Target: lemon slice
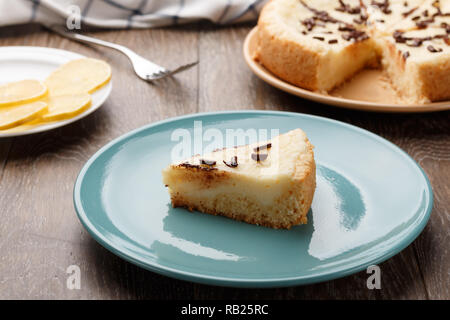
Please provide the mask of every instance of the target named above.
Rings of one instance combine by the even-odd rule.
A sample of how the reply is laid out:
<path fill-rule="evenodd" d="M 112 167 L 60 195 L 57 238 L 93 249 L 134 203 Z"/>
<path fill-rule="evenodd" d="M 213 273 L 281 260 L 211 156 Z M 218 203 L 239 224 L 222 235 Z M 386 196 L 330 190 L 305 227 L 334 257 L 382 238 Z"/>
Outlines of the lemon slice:
<path fill-rule="evenodd" d="M 45 122 L 50 121 L 54 121 L 68 119 L 73 117 L 81 113 L 87 109 L 90 105 L 91 101 L 91 96 L 86 93 L 82 93 L 78 94 L 70 94 L 58 96 L 49 96 L 46 100 L 48 104 L 48 112 L 41 116 L 40 120 Z"/>
<path fill-rule="evenodd" d="M 51 95 L 57 96 L 61 95 L 85 93 L 91 93 L 98 89 L 109 81 L 111 77 L 111 68 L 105 61 L 89 58 L 82 58 L 84 59 L 73 60 L 63 65 L 52 73 L 45 81 Z"/>
<path fill-rule="evenodd" d="M 47 87 L 41 82 L 37 80 L 20 80 L 22 81 L 12 82 L 0 86 L 0 107 L 22 104 L 34 101 L 39 99 L 44 96 L 47 92 Z"/>
<path fill-rule="evenodd" d="M 8 107 L 0 108 L 0 130 L 3 130 L 18 126 L 22 124 L 37 118 L 42 115 L 46 113 L 48 108 L 46 103 L 41 101 L 39 101 L 30 103 L 17 106 Z"/>

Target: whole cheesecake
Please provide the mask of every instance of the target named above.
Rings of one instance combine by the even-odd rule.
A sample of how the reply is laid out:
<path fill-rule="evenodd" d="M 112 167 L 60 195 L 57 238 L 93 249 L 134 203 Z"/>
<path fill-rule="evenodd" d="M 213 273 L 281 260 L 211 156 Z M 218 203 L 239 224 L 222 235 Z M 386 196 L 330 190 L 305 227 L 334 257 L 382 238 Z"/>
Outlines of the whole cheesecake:
<path fill-rule="evenodd" d="M 265 142 L 223 149 L 202 155 L 197 155 L 170 165 L 163 170 L 163 182 L 168 187 L 173 207 L 184 207 L 190 210 L 195 210 L 215 215 L 220 215 L 249 223 L 275 228 L 289 228 L 298 224 L 303 224 L 307 222 L 307 214 L 312 202 L 315 189 L 315 164 L 312 146 L 302 130 L 296 129 Z"/>
<path fill-rule="evenodd" d="M 280 78 L 297 86 L 314 91 L 327 93 L 344 82 L 365 67 L 382 66 L 401 97 L 408 103 L 424 103 L 450 99 L 450 0 L 272 0 L 262 9 L 257 28 L 258 45 L 254 58 Z"/>

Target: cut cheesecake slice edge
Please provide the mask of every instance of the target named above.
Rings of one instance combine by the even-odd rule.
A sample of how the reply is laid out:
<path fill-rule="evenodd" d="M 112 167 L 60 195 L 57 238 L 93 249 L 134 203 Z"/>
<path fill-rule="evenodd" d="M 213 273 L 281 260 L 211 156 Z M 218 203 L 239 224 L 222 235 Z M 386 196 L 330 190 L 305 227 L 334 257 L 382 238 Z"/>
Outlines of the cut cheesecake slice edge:
<path fill-rule="evenodd" d="M 295 129 L 265 142 L 218 150 L 202 155 L 197 155 L 185 160 L 174 163 L 165 168 L 162 173 L 164 183 L 168 188 L 173 207 L 185 207 L 191 211 L 195 210 L 214 215 L 219 215 L 253 224 L 276 228 L 290 228 L 295 225 L 307 223 L 307 214 L 311 205 L 315 189 L 315 174 L 316 170 L 313 151 L 313 147 L 304 133 L 301 129 Z"/>
<path fill-rule="evenodd" d="M 383 58 L 382 62 L 384 70 L 390 78 L 392 84 L 404 101 L 412 104 L 417 103 L 429 103 L 433 101 L 441 101 L 450 99 L 450 46 L 446 44 L 446 40 L 447 34 L 443 28 L 429 28 L 402 32 L 397 32 L 397 36 L 388 36 L 377 39 L 379 46 L 383 52 Z M 415 41 L 421 44 L 414 46 L 408 45 L 408 43 Z"/>

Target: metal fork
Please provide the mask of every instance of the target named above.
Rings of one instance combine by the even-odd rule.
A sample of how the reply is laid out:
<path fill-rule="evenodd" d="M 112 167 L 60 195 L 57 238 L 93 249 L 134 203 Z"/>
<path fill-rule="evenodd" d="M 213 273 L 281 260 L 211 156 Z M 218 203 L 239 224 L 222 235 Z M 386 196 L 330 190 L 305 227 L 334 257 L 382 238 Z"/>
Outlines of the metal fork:
<path fill-rule="evenodd" d="M 188 69 L 198 64 L 198 61 L 183 65 L 173 70 L 169 70 L 146 59 L 135 53 L 135 52 L 124 46 L 80 34 L 68 31 L 62 25 L 45 25 L 45 27 L 67 38 L 75 40 L 84 43 L 95 44 L 114 49 L 122 53 L 128 57 L 132 64 L 135 72 L 140 78 L 146 81 L 150 81 L 161 79 L 170 76 Z"/>

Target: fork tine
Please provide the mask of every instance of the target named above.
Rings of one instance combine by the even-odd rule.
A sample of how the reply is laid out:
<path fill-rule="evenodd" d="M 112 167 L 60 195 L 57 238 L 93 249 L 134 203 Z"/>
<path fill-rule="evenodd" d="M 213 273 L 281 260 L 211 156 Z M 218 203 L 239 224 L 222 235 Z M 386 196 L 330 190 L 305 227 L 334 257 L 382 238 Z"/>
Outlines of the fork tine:
<path fill-rule="evenodd" d="M 165 77 L 168 76 L 169 72 L 170 71 L 165 70 L 161 70 L 156 72 L 155 72 L 151 74 L 147 74 L 146 76 L 146 80 L 148 81 L 157 80 Z"/>
<path fill-rule="evenodd" d="M 161 70 L 152 74 L 148 75 L 147 74 L 146 80 L 149 81 L 157 80 L 170 76 L 188 69 L 198 64 L 199 61 L 195 61 L 197 62 L 190 63 L 179 67 L 171 71 L 169 70 Z"/>
<path fill-rule="evenodd" d="M 200 61 L 195 61 L 195 62 L 184 65 L 177 68 L 173 70 L 168 72 L 167 76 L 172 76 L 178 73 L 186 70 L 198 64 L 199 62 Z"/>

